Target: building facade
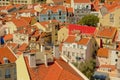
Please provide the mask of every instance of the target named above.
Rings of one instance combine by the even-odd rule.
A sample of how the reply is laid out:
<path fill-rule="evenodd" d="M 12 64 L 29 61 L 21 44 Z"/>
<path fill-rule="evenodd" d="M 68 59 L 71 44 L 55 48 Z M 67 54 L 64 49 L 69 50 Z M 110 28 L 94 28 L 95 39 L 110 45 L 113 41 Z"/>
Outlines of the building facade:
<path fill-rule="evenodd" d="M 35 2 L 35 0 L 0 0 L 0 6 L 5 6 L 11 4 L 31 4 Z"/>

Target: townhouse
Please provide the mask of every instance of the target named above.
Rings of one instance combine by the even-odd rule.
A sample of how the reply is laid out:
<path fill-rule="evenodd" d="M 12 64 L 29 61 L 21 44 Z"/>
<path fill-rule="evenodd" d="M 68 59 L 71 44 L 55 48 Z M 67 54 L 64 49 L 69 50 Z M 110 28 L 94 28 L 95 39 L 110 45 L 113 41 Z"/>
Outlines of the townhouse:
<path fill-rule="evenodd" d="M 114 27 L 99 27 L 97 32 L 96 33 L 96 38 L 99 39 L 100 39 L 100 47 L 105 47 L 114 49 L 115 48 L 115 44 L 114 41 L 117 31 L 118 30 Z"/>
<path fill-rule="evenodd" d="M 78 23 L 79 20 L 83 17 L 88 14 L 90 14 L 91 10 L 91 1 L 89 0 L 71 0 L 71 6 L 74 10 L 73 9 L 74 13 L 74 23 Z"/>
<path fill-rule="evenodd" d="M 97 68 L 96 72 L 102 72 L 108 74 L 109 74 L 109 76 L 110 80 L 112 80 L 116 79 L 116 80 L 120 78 L 119 75 L 119 66 L 118 68 L 119 64 L 119 56 L 120 52 L 119 47 L 115 49 L 104 48 L 100 48 L 97 53 L 97 59 L 96 57 L 97 61 L 96 59 L 97 63 Z M 102 74 L 100 75 L 104 75 L 104 76 L 106 75 Z M 96 74 L 94 75 L 99 75 L 97 74 Z"/>
<path fill-rule="evenodd" d="M 64 42 L 62 47 L 62 51 L 61 55 L 67 59 L 68 61 L 73 62 L 84 62 L 84 61 L 89 59 L 93 57 L 94 53 L 96 53 L 98 48 L 98 46 L 95 39 L 93 38 L 86 37 L 82 37 L 82 35 L 76 35 L 78 36 L 72 35 L 68 36 L 68 37 Z"/>

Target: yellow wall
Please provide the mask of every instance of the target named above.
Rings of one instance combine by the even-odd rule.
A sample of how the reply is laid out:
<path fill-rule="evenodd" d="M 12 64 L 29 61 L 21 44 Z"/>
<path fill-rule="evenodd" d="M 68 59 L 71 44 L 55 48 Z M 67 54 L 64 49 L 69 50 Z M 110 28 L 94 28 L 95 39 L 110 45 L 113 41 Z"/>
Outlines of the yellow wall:
<path fill-rule="evenodd" d="M 20 55 L 16 62 L 17 72 L 17 80 L 30 80 L 30 79 L 26 65 L 24 59 L 23 55 Z"/>
<path fill-rule="evenodd" d="M 45 27 L 40 24 L 41 23 L 36 22 L 33 26 L 37 26 L 38 28 L 39 29 L 45 31 L 46 31 Z"/>
<path fill-rule="evenodd" d="M 117 7 L 114 11 L 110 12 L 104 16 L 100 18 L 100 22 L 103 26 L 107 26 L 120 27 L 120 8 L 118 9 Z M 110 14 L 114 14 L 114 22 L 112 22 L 114 23 L 110 22 Z"/>
<path fill-rule="evenodd" d="M 61 28 L 58 32 L 58 42 L 62 42 L 61 41 L 66 39 L 68 36 L 68 29 L 65 27 Z M 63 36 L 63 34 L 64 34 L 64 35 Z"/>

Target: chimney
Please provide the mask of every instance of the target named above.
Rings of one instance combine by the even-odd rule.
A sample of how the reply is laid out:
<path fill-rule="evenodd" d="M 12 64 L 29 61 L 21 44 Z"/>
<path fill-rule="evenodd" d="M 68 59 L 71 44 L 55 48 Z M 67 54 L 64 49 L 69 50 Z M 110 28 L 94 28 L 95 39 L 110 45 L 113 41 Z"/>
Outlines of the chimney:
<path fill-rule="evenodd" d="M 76 35 L 75 42 L 77 42 L 83 37 L 81 35 Z"/>
<path fill-rule="evenodd" d="M 44 63 L 47 68 L 48 66 L 47 55 L 46 53 L 44 56 L 44 60 L 45 62 Z"/>
<path fill-rule="evenodd" d="M 30 67 L 36 67 L 36 58 L 34 53 L 30 53 L 29 56 L 29 63 Z"/>

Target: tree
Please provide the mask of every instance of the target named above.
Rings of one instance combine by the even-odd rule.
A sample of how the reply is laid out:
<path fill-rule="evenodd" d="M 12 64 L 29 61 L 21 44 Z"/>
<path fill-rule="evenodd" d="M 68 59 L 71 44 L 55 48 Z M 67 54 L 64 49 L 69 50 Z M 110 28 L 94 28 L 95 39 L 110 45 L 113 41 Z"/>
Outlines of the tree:
<path fill-rule="evenodd" d="M 96 63 L 95 59 L 91 59 L 93 58 L 90 59 L 85 61 L 86 62 L 82 62 L 79 64 L 77 63 L 73 63 L 79 70 L 91 80 L 92 80 L 92 77 L 94 73 L 95 69 Z"/>
<path fill-rule="evenodd" d="M 91 15 L 87 15 L 82 18 L 82 19 L 77 23 L 82 25 L 95 26 L 93 27 L 97 26 L 98 21 L 99 23 L 99 18 L 97 16 L 93 15 L 89 14 Z"/>

